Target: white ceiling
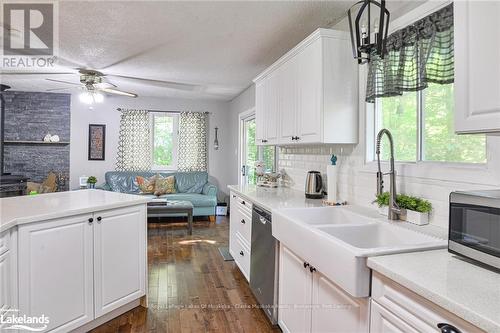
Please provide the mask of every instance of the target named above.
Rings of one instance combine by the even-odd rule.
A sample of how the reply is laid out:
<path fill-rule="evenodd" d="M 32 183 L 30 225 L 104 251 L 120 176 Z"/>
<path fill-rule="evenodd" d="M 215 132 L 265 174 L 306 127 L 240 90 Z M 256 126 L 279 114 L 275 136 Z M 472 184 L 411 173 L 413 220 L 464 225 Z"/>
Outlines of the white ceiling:
<path fill-rule="evenodd" d="M 197 89 L 173 89 L 159 82 L 148 83 L 115 77 L 108 79 L 121 89 L 134 92 L 142 96 L 196 98 L 232 99 L 248 86 L 255 76 L 318 27 L 329 27 L 340 20 L 353 1 L 199 1 L 65 1 L 59 3 L 59 65 L 50 72 L 74 72 L 75 74 L 2 75 L 1 82 L 12 86 L 14 90 L 42 91 L 49 89 L 66 87 L 66 85 L 44 80 L 48 78 L 78 82 L 77 68 L 97 69 L 104 73 L 162 81 L 170 81 L 197 85 Z M 414 4 L 393 2 L 393 9 L 403 11 Z"/>

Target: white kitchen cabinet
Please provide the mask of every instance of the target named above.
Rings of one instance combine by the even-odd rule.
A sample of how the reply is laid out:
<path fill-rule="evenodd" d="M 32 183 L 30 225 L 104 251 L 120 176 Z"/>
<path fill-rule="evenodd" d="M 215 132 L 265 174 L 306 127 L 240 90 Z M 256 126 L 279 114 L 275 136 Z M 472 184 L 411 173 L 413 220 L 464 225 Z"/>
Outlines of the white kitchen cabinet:
<path fill-rule="evenodd" d="M 351 332 L 355 333 L 368 332 L 368 298 L 353 298 L 319 272 L 307 262 L 295 254 L 281 243 L 280 248 L 279 291 L 279 305 L 278 322 L 283 331 L 292 333 L 297 332 L 318 332 L 344 333 Z"/>
<path fill-rule="evenodd" d="M 312 328 L 311 332 L 330 332 L 349 333 L 368 332 L 369 313 L 368 300 L 365 298 L 354 298 L 348 294 L 339 287 L 329 280 L 321 273 L 315 272 L 313 282 L 313 293 L 312 302 L 313 306 L 312 315 Z"/>
<path fill-rule="evenodd" d="M 144 221 L 146 214 L 144 206 L 134 206 L 132 207 L 94 213 L 94 277 L 95 315 L 99 317 L 144 295 L 146 282 L 144 273 L 146 268 L 146 229 Z"/>
<path fill-rule="evenodd" d="M 311 273 L 303 260 L 283 245 L 280 245 L 279 272 L 279 303 L 278 322 L 283 332 L 310 332 L 311 328 L 312 277 Z"/>
<path fill-rule="evenodd" d="M 80 327 L 122 306 L 130 303 L 145 295 L 146 283 L 146 205 L 134 205 L 129 207 L 112 209 L 18 226 L 19 262 L 24 263 L 18 267 L 19 283 L 19 309 L 21 314 L 36 316 L 44 315 L 49 317 L 48 332 L 67 332 Z"/>
<path fill-rule="evenodd" d="M 13 309 L 17 309 L 18 292 L 17 283 L 17 232 L 14 228 L 0 234 L 0 310 Z"/>
<path fill-rule="evenodd" d="M 454 2 L 454 29 L 455 93 L 455 132 L 460 133 L 477 133 L 500 132 L 500 80 L 498 80 L 500 73 L 500 22 L 498 18 L 500 14 L 500 2 L 494 1 L 477 1 L 466 0 Z"/>
<path fill-rule="evenodd" d="M 484 333 L 482 330 L 422 297 L 393 281 L 383 276 L 376 272 L 373 272 L 372 279 L 372 297 L 370 310 L 371 314 L 370 318 L 371 324 L 370 333 L 391 332 L 438 332 L 442 331 L 438 327 L 438 323 L 445 323 L 453 326 L 463 333 Z"/>
<path fill-rule="evenodd" d="M 93 214 L 85 214 L 77 216 L 53 220 L 48 222 L 34 223 L 19 227 L 19 262 L 23 263 L 19 267 L 19 309 L 21 314 L 36 316 L 45 315 L 51 319 L 47 329 L 56 332 L 67 332 L 89 322 L 94 318 L 93 295 L 93 226 L 89 221 Z"/>
<path fill-rule="evenodd" d="M 236 194 L 232 192 L 230 194 L 230 221 L 229 244 L 229 251 L 240 270 L 248 281 L 250 276 L 251 231 L 252 217 L 252 203 Z"/>
<path fill-rule="evenodd" d="M 255 79 L 256 89 L 256 108 L 257 144 L 277 144 L 281 145 L 327 143 L 357 143 L 358 87 L 357 62 L 352 59 L 349 40 L 347 33 L 326 29 L 318 29 L 277 61 Z"/>
<path fill-rule="evenodd" d="M 419 333 L 417 331 L 407 324 L 401 319 L 374 301 L 372 301 L 370 309 L 371 313 L 370 333 Z"/>

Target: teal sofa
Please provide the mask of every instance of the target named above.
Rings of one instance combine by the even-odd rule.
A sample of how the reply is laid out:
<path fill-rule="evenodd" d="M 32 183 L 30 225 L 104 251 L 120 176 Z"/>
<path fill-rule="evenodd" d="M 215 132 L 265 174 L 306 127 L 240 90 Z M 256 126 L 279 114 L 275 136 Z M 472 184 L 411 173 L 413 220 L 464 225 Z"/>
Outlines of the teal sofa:
<path fill-rule="evenodd" d="M 136 180 L 136 176 L 141 176 L 147 178 L 151 177 L 157 173 L 164 177 L 171 176 L 175 176 L 176 190 L 176 194 L 168 194 L 160 196 L 162 198 L 167 198 L 167 200 L 176 200 L 189 201 L 194 205 L 193 216 L 215 216 L 216 212 L 217 198 L 217 187 L 208 182 L 208 172 L 145 172 L 111 171 L 105 173 L 105 183 L 97 187 L 104 190 L 155 197 L 153 194 L 141 194 Z"/>

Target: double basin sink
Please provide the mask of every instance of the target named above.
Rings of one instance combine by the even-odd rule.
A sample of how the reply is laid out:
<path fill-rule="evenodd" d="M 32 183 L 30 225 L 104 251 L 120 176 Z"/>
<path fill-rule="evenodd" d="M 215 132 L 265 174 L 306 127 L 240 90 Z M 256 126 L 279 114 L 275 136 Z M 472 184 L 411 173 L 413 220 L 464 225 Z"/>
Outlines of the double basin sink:
<path fill-rule="evenodd" d="M 372 256 L 446 248 L 447 244 L 446 239 L 415 230 L 422 227 L 411 228 L 406 222 L 390 222 L 373 210 L 355 206 L 336 206 L 334 207 L 302 208 L 288 208 L 273 210 L 273 236 L 290 249 L 354 297 L 366 297 L 370 295 L 370 270 L 366 264 L 367 258 Z"/>

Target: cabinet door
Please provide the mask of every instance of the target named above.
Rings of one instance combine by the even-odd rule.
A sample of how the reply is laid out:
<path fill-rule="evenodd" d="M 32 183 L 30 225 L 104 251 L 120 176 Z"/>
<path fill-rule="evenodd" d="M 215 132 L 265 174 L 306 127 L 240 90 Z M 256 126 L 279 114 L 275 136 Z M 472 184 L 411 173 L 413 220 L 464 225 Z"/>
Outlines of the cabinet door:
<path fill-rule="evenodd" d="M 260 145 L 264 144 L 264 140 L 266 139 L 265 134 L 265 118 L 266 110 L 265 112 L 266 102 L 266 85 L 267 81 L 265 79 L 258 83 L 257 82 L 255 89 L 256 99 L 255 120 L 256 124 L 255 137 L 256 145 Z"/>
<path fill-rule="evenodd" d="M 238 252 L 238 248 L 236 236 L 237 232 L 239 229 L 238 223 L 241 223 L 242 216 L 238 208 L 238 198 L 235 194 L 231 193 L 230 206 L 230 218 L 229 247 L 230 253 L 235 259 Z"/>
<path fill-rule="evenodd" d="M 283 245 L 280 245 L 279 275 L 279 306 L 278 319 L 279 325 L 284 332 L 297 333 L 311 332 L 311 312 L 312 274 L 309 269 L 304 267 L 304 261 Z"/>
<path fill-rule="evenodd" d="M 20 313 L 30 316 L 39 316 L 43 314 L 51 319 L 47 330 L 53 332 L 68 332 L 94 319 L 93 304 L 93 267 L 92 262 L 93 226 L 88 220 L 92 215 L 86 214 L 77 216 L 39 223 L 35 223 L 19 227 L 18 239 L 19 243 L 19 262 L 23 264 L 18 265 L 19 277 L 19 307 Z"/>
<path fill-rule="evenodd" d="M 298 129 L 299 143 L 317 143 L 321 142 L 321 132 L 322 94 L 323 80 L 322 71 L 321 40 L 318 39 L 302 51 L 297 55 L 298 67 L 298 82 L 300 83 L 298 91 Z"/>
<path fill-rule="evenodd" d="M 349 295 L 319 272 L 315 272 L 313 280 L 312 313 L 312 332 L 319 333 L 321 332 L 356 333 L 368 332 L 368 323 L 369 315 L 367 298 L 355 298 Z"/>
<path fill-rule="evenodd" d="M 267 140 L 266 144 L 270 145 L 274 145 L 278 144 L 279 140 L 279 130 L 280 108 L 280 95 L 282 94 L 283 72 L 279 69 L 271 74 L 266 85 L 266 89 L 267 93 L 265 94 L 266 98 L 265 103 L 266 103 L 264 119 L 265 121 L 265 135 Z"/>
<path fill-rule="evenodd" d="M 144 205 L 130 207 L 94 213 L 94 272 L 95 280 L 94 285 L 95 311 L 96 317 L 99 317 L 144 295 L 145 295 L 146 261 L 146 210 Z"/>
<path fill-rule="evenodd" d="M 280 144 L 291 144 L 297 142 L 293 139 L 298 135 L 297 117 L 298 105 L 298 62 L 296 57 L 293 57 L 284 64 L 282 68 L 283 72 L 282 84 L 282 88 L 280 96 Z"/>
<path fill-rule="evenodd" d="M 370 333 L 416 333 L 419 332 L 407 324 L 401 319 L 374 301 L 372 301 L 371 304 L 370 329 Z"/>
<path fill-rule="evenodd" d="M 459 133 L 487 132 L 500 131 L 500 82 L 498 78 L 500 74 L 500 25 L 498 18 L 500 14 L 500 2 L 494 1 L 467 1 L 454 1 L 455 75 L 455 131 Z"/>
<path fill-rule="evenodd" d="M 11 291 L 11 273 L 10 254 L 8 251 L 1 255 L 0 256 L 0 309 L 12 308 Z"/>

